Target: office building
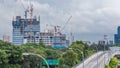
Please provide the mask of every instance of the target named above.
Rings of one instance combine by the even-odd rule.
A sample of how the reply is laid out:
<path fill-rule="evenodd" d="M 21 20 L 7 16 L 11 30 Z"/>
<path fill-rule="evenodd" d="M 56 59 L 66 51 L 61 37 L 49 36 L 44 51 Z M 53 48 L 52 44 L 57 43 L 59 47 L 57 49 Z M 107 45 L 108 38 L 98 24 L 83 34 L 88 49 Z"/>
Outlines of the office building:
<path fill-rule="evenodd" d="M 114 43 L 116 44 L 120 43 L 120 26 L 118 26 L 117 30 L 117 34 L 114 35 Z"/>

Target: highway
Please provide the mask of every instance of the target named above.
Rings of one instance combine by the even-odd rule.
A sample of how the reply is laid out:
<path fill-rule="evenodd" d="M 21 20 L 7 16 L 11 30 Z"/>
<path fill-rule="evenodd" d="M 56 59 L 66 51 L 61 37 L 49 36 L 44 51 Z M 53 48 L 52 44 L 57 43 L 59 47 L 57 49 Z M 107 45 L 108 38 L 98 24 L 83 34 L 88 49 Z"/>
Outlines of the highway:
<path fill-rule="evenodd" d="M 106 53 L 104 53 L 99 57 L 98 62 L 98 67 L 97 66 L 96 62 L 94 66 L 93 68 L 100 68 L 104 68 L 105 64 L 107 64 L 109 61 L 110 55 L 107 51 Z M 95 61 L 95 60 L 94 59 L 94 61 Z M 87 66 L 87 68 L 88 68 L 88 67 Z"/>
<path fill-rule="evenodd" d="M 92 59 L 92 60 L 87 63 L 89 64 L 85 64 L 85 68 L 97 68 L 97 54 L 96 57 Z M 103 53 L 98 56 L 99 60 L 98 58 L 98 64 L 100 64 L 100 60 L 103 60 L 104 58 L 104 53 Z M 99 66 L 98 65 L 98 67 L 99 67 Z M 103 68 L 103 67 L 102 66 L 102 68 Z"/>
<path fill-rule="evenodd" d="M 105 64 L 107 64 L 109 61 L 110 56 L 111 58 L 111 54 L 107 51 L 105 52 L 99 52 L 93 55 L 84 61 L 84 68 L 104 68 Z M 83 68 L 83 63 L 80 64 L 75 67 L 72 68 Z M 97 54 L 98 56 L 98 61 L 97 60 Z M 97 65 L 97 61 L 98 63 L 98 67 Z"/>

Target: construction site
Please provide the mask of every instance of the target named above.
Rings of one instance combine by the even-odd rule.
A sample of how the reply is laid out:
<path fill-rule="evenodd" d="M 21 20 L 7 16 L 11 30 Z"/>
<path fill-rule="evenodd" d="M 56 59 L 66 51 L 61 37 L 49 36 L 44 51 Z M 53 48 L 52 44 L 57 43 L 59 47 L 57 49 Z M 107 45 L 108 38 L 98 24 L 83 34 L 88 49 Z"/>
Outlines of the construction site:
<path fill-rule="evenodd" d="M 13 18 L 12 23 L 13 29 L 12 36 L 13 34 L 12 38 L 13 36 L 12 40 L 13 38 L 13 44 L 18 45 L 29 43 L 38 43 L 42 42 L 43 43 L 47 46 L 52 46 L 54 48 L 65 48 L 69 46 L 72 41 L 70 40 L 72 39 L 67 39 L 67 38 L 66 34 L 63 34 L 62 32 L 65 28 L 66 26 L 69 22 L 72 17 L 72 16 L 69 17 L 67 21 L 63 27 L 57 25 L 53 26 L 50 26 L 53 28 L 46 28 L 45 31 L 41 31 L 40 28 L 41 30 L 40 26 L 41 28 L 40 20 L 40 16 L 34 16 L 33 18 L 33 12 L 34 14 L 33 10 L 34 10 L 33 4 L 30 3 L 29 7 L 28 5 L 27 7 L 29 8 L 24 8 L 27 6 L 23 6 L 25 5 L 21 2 L 21 4 L 23 7 L 25 11 L 24 10 L 24 14 L 25 12 L 24 17 L 20 16 L 15 16 L 17 17 Z"/>

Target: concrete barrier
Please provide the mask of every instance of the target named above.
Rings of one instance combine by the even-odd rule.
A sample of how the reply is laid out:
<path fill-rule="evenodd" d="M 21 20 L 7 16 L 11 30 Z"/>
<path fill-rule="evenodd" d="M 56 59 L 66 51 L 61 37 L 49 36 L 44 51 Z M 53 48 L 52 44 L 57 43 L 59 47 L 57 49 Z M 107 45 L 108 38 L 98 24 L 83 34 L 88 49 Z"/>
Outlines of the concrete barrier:
<path fill-rule="evenodd" d="M 84 65 L 88 64 L 91 60 L 97 56 L 98 53 L 98 57 L 99 56 L 105 52 L 101 51 L 97 53 L 95 53 L 86 59 L 84 61 Z M 83 64 L 83 60 L 82 62 L 71 68 L 82 68 Z"/>

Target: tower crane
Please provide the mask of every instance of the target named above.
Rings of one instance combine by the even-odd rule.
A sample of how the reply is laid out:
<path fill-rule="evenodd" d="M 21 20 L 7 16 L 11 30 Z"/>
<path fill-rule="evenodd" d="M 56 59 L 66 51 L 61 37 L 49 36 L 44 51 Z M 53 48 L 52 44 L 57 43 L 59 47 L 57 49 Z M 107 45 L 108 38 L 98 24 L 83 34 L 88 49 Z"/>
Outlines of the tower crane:
<path fill-rule="evenodd" d="M 66 26 L 69 22 L 71 20 L 72 16 L 70 16 L 67 21 L 63 27 L 63 29 L 62 27 L 60 31 L 63 31 L 66 27 Z"/>
<path fill-rule="evenodd" d="M 25 19 L 27 19 L 27 14 L 29 11 L 29 6 L 26 8 L 22 1 L 23 0 L 20 0 L 23 8 L 24 8 L 25 12 L 24 10 L 25 14 L 24 17 L 25 15 Z"/>
<path fill-rule="evenodd" d="M 33 19 L 32 21 L 33 15 L 33 5 L 31 3 L 30 8 L 30 42 L 32 42 L 32 33 L 33 35 L 32 29 Z"/>
<path fill-rule="evenodd" d="M 25 19 L 27 19 L 27 14 L 29 11 L 30 17 L 30 37 L 29 42 L 32 42 L 32 36 L 33 32 L 32 34 L 32 29 L 33 19 L 32 21 L 33 15 L 33 4 L 29 3 L 31 4 L 27 7 L 29 8 L 25 8 L 24 4 L 23 4 L 22 0 L 20 0 L 23 7 L 25 11 Z"/>
<path fill-rule="evenodd" d="M 68 24 L 72 17 L 73 16 L 70 16 L 67 21 L 63 27 L 62 29 L 60 26 L 50 25 L 48 25 L 54 27 L 54 35 L 57 33 L 61 33 L 65 28 L 67 24 Z M 60 30 L 60 28 L 61 28 L 61 29 Z"/>

